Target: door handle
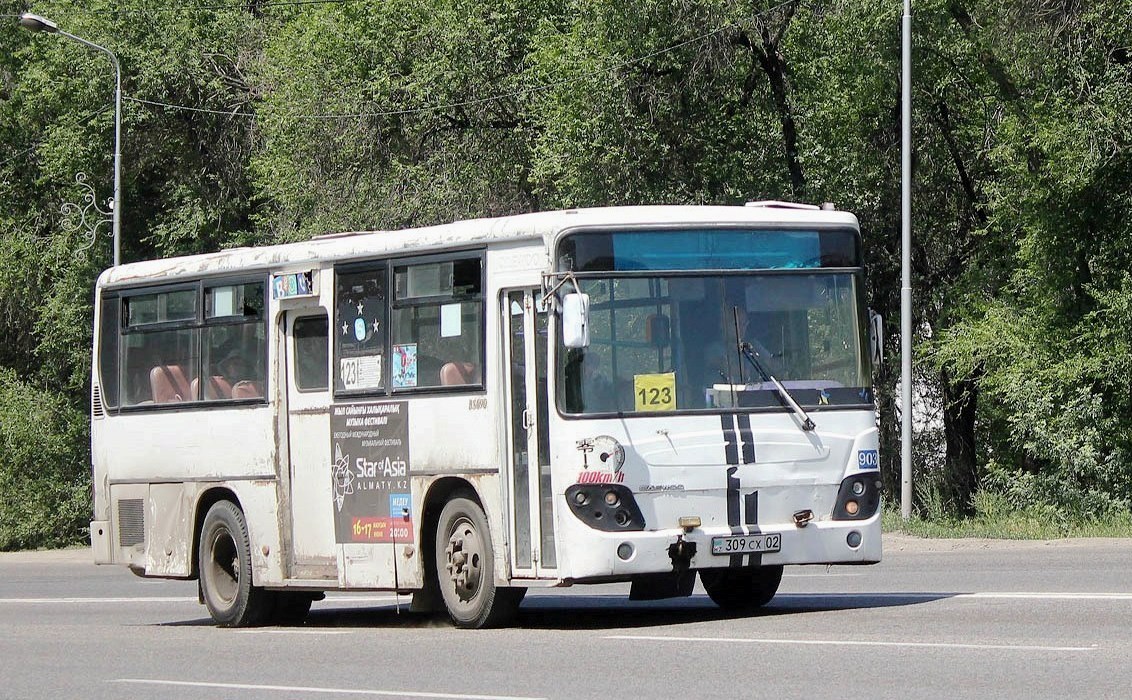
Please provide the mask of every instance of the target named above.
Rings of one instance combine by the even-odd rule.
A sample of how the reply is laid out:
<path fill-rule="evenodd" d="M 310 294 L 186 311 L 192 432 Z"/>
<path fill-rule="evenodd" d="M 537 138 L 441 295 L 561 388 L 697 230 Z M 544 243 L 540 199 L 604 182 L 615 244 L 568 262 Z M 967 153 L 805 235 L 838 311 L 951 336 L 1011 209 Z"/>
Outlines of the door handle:
<path fill-rule="evenodd" d="M 531 414 L 529 409 L 524 409 L 522 415 L 522 428 L 526 431 L 530 431 L 534 424 Z"/>

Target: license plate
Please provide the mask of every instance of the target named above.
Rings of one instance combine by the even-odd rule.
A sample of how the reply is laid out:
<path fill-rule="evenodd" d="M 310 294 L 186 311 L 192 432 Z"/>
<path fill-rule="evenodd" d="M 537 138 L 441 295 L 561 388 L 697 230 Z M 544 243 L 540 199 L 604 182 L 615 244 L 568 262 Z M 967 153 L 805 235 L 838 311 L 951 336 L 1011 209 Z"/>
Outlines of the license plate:
<path fill-rule="evenodd" d="M 724 555 L 758 553 L 778 552 L 781 548 L 781 534 L 777 533 L 716 537 L 712 538 L 712 555 Z"/>

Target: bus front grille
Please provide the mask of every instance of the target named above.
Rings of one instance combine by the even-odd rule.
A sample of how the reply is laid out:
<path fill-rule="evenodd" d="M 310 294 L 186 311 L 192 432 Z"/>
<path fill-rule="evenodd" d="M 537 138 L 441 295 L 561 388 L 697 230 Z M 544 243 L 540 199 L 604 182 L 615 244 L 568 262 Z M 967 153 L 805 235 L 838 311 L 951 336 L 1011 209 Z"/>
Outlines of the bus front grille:
<path fill-rule="evenodd" d="M 144 540 L 144 504 L 143 499 L 123 499 L 118 501 L 118 536 L 120 546 L 127 547 L 142 544 Z"/>

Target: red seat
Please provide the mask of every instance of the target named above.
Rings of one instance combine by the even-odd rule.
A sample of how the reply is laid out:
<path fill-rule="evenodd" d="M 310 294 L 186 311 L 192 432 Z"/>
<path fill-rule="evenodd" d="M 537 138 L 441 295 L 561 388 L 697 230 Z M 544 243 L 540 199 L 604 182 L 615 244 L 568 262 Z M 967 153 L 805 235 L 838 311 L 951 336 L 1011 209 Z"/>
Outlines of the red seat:
<path fill-rule="evenodd" d="M 203 396 L 198 392 L 199 378 L 194 378 L 191 383 L 191 390 L 192 396 L 201 398 L 205 400 L 218 400 L 231 398 L 232 394 L 232 387 L 226 378 L 220 375 L 212 375 L 205 385 Z"/>
<path fill-rule="evenodd" d="M 443 365 L 440 370 L 440 380 L 441 384 L 446 386 L 453 385 L 460 385 L 477 384 L 481 381 L 477 366 L 473 363 L 465 362 L 450 362 Z"/>
<path fill-rule="evenodd" d="M 161 365 L 151 369 L 150 378 L 153 401 L 157 403 L 165 403 L 187 401 L 194 401 L 196 396 L 195 387 L 191 386 L 180 365 Z"/>
<path fill-rule="evenodd" d="M 231 398 L 235 399 L 250 398 L 259 398 L 263 397 L 263 392 L 258 382 L 247 380 L 242 380 L 233 385 L 231 391 Z"/>

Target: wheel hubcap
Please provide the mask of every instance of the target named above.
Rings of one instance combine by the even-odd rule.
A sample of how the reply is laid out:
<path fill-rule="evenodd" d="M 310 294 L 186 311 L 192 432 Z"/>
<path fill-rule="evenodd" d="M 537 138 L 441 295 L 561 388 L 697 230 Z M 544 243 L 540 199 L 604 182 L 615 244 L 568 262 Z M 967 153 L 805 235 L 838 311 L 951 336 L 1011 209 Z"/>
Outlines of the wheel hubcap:
<path fill-rule="evenodd" d="M 482 569 L 482 543 L 478 533 L 469 521 L 461 520 L 454 527 L 446 548 L 446 569 L 454 587 L 461 600 L 470 600 L 479 589 L 483 574 Z"/>
<path fill-rule="evenodd" d="M 228 533 L 220 532 L 214 537 L 211 549 L 211 557 L 209 569 L 209 579 L 213 590 L 223 602 L 229 603 L 235 600 L 239 582 L 239 558 L 234 541 Z"/>

